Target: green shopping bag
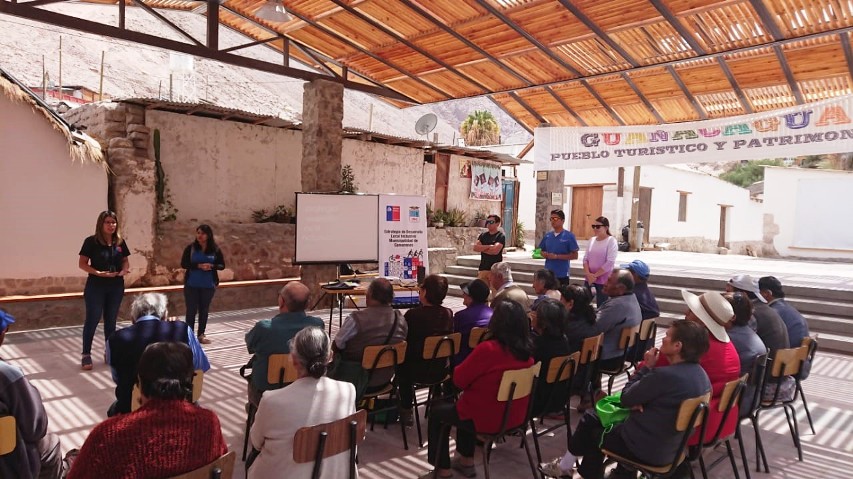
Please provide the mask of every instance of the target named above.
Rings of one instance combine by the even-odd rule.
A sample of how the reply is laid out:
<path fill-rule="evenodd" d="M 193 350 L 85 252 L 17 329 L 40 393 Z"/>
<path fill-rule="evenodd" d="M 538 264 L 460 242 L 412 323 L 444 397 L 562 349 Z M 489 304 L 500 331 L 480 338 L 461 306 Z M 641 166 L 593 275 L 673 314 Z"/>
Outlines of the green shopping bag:
<path fill-rule="evenodd" d="M 544 259 L 544 258 L 541 253 L 541 248 L 535 248 L 532 255 L 532 259 Z"/>
<path fill-rule="evenodd" d="M 621 392 L 615 394 L 606 396 L 599 400 L 596 404 L 596 412 L 604 429 L 599 445 L 600 448 L 603 443 L 604 436 L 612 430 L 615 425 L 620 424 L 626 420 L 630 413 L 630 409 L 622 406 L 621 401 Z"/>

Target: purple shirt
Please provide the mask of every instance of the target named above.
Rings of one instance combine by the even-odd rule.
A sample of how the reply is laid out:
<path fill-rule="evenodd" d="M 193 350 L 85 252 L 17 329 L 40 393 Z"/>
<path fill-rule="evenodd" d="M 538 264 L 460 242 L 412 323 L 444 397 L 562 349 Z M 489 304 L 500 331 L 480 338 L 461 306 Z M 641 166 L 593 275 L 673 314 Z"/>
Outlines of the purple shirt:
<path fill-rule="evenodd" d="M 602 285 L 606 283 L 614 267 L 615 262 L 618 249 L 618 244 L 616 240 L 613 236 L 608 236 L 606 240 L 597 241 L 596 237 L 592 237 L 589 241 L 586 255 L 584 257 L 583 262 L 587 265 L 590 272 L 594 273 L 603 268 L 606 273 L 596 279 L 595 284 Z"/>
<path fill-rule="evenodd" d="M 458 312 L 453 316 L 454 326 L 454 332 L 462 332 L 462 343 L 459 351 L 454 358 L 453 364 L 458 365 L 470 354 L 471 349 L 468 345 L 470 333 L 471 329 L 475 327 L 488 327 L 493 311 L 486 303 L 475 303 L 470 306 Z"/>

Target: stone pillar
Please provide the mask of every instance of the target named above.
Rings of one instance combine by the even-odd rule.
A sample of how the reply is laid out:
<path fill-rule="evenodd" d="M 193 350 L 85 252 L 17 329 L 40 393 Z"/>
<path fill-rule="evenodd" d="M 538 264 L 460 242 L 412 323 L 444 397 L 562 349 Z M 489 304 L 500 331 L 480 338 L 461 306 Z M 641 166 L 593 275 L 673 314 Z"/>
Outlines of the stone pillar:
<path fill-rule="evenodd" d="M 535 232 L 535 246 L 537 246 L 546 233 L 551 230 L 550 219 L 550 211 L 557 209 L 562 209 L 566 202 L 565 193 L 565 171 L 561 170 L 555 171 L 538 171 L 536 184 L 537 190 L 536 209 Z M 557 205 L 552 205 L 552 193 L 558 193 L 562 199 L 561 204 Z M 571 216 L 570 212 L 566 212 L 566 223 L 564 228 L 569 229 L 571 224 Z M 542 175 L 546 175 L 546 179 L 540 179 Z"/>
<path fill-rule="evenodd" d="M 303 117 L 302 192 L 336 192 L 340 190 L 341 182 L 341 158 L 343 134 L 343 84 L 320 79 L 305 83 L 303 98 Z M 312 304 L 321 296 L 318 283 L 336 279 L 337 268 L 333 265 L 312 265 L 303 267 L 301 273 L 302 281 L 312 291 Z M 328 301 L 322 301 L 321 306 L 328 307 Z"/>

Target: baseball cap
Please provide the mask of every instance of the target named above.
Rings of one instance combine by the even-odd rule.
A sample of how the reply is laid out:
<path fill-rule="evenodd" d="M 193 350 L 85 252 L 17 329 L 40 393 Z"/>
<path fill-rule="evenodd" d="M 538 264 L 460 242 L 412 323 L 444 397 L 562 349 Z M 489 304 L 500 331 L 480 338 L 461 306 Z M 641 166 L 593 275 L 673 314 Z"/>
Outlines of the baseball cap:
<path fill-rule="evenodd" d="M 733 277 L 728 281 L 734 288 L 753 293 L 760 301 L 765 303 L 767 302 L 760 293 L 760 292 L 755 280 L 749 274 L 741 274 Z"/>
<path fill-rule="evenodd" d="M 475 302 L 482 303 L 487 302 L 490 292 L 488 285 L 483 280 L 478 279 L 473 281 L 464 283 L 460 286 L 461 289 L 464 294 L 470 296 Z"/>
<path fill-rule="evenodd" d="M 15 322 L 14 317 L 10 314 L 1 309 L 0 310 L 0 332 L 5 331 L 10 324 Z"/>
<path fill-rule="evenodd" d="M 620 268 L 629 270 L 635 273 L 640 277 L 647 280 L 650 274 L 650 269 L 648 265 L 644 262 L 640 260 L 633 260 L 632 262 L 620 265 Z"/>

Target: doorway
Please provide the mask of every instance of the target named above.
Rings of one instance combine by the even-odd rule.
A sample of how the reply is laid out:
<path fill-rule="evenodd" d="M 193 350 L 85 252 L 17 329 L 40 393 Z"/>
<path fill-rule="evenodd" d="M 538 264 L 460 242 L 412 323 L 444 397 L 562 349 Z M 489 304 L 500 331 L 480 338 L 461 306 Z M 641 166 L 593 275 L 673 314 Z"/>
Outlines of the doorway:
<path fill-rule="evenodd" d="M 512 179 L 501 178 L 503 196 L 501 208 L 502 223 L 507 243 L 505 246 L 514 246 L 516 243 L 516 222 L 515 213 L 517 209 L 519 182 Z"/>
<path fill-rule="evenodd" d="M 592 236 L 591 224 L 593 220 L 602 215 L 603 195 L 603 187 L 599 185 L 597 186 L 572 186 L 572 205 L 570 229 L 578 239 L 587 239 Z"/>

